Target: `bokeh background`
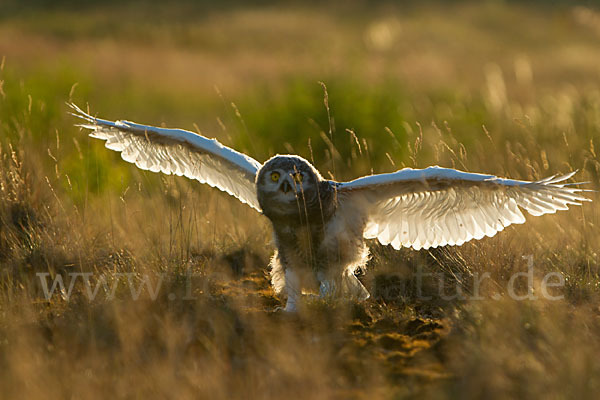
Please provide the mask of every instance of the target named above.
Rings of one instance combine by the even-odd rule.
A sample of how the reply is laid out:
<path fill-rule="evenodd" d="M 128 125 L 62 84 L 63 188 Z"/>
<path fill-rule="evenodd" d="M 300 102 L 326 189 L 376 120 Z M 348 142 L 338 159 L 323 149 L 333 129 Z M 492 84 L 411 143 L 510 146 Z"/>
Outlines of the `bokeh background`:
<path fill-rule="evenodd" d="M 461 248 L 397 252 L 371 242 L 373 257 L 364 281 L 374 296 L 363 304 L 310 304 L 294 318 L 272 311 L 283 301 L 272 293 L 265 276 L 271 252 L 268 221 L 221 192 L 184 180 L 140 171 L 80 132 L 65 103 L 72 101 L 98 117 L 189 129 L 215 138 L 262 161 L 276 153 L 297 153 L 312 161 L 325 176 L 344 180 L 367 174 L 432 164 L 523 179 L 535 179 L 579 169 L 576 180 L 597 191 L 600 174 L 600 8 L 596 2 L 552 1 L 146 1 L 1 1 L 0 6 L 0 273 L 0 388 L 5 398 L 119 397 L 226 398 L 399 398 L 424 396 L 439 398 L 595 398 L 600 387 L 600 303 L 598 194 L 587 193 L 594 202 L 554 216 L 546 216 Z M 134 302 L 123 281 L 113 299 L 103 287 L 92 301 L 81 284 L 74 285 L 72 296 L 43 297 L 39 272 L 68 279 L 70 272 L 91 272 L 94 285 L 101 277 L 115 284 L 128 272 L 141 283 L 145 276 L 164 276 L 157 300 L 145 293 Z M 505 294 L 511 273 L 526 270 L 525 256 L 534 256 L 536 294 L 545 273 L 558 271 L 565 279 L 560 301 L 514 301 Z M 414 270 L 446 273 L 445 286 L 472 292 L 472 277 L 487 271 L 493 276 L 481 289 L 485 300 L 441 299 L 435 281 L 430 288 L 432 300 L 417 297 Z M 187 271 L 193 271 L 193 300 L 188 299 Z"/>

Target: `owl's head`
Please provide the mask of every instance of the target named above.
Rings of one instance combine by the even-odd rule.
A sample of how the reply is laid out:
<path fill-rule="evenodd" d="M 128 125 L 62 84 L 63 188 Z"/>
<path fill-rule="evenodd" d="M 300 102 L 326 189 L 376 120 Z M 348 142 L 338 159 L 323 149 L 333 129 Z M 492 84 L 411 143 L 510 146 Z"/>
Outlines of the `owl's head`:
<path fill-rule="evenodd" d="M 261 207 L 266 216 L 277 215 L 281 216 L 298 214 L 309 208 L 319 205 L 319 185 L 323 180 L 318 171 L 306 160 L 301 157 L 293 155 L 277 155 L 268 160 L 258 172 L 256 180 L 258 199 Z"/>

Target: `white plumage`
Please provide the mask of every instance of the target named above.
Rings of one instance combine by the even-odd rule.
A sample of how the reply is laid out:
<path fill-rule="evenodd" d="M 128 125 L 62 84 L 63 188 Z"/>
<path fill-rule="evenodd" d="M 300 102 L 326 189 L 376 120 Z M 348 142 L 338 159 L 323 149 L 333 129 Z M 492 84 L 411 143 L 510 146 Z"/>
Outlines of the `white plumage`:
<path fill-rule="evenodd" d="M 286 310 L 295 310 L 299 295 L 307 284 L 304 275 L 311 275 L 322 295 L 341 294 L 361 299 L 368 298 L 368 293 L 354 274 L 355 270 L 364 266 L 368 259 L 368 250 L 363 239 L 375 239 L 385 245 L 391 244 L 395 249 L 410 247 L 416 250 L 448 245 L 461 245 L 468 241 L 494 235 L 508 225 L 526 222 L 522 209 L 535 216 L 556 212 L 589 200 L 580 193 L 584 191 L 566 182 L 575 172 L 534 182 L 498 178 L 492 175 L 470 173 L 435 166 L 424 169 L 406 168 L 393 173 L 366 176 L 350 182 L 325 181 L 311 164 L 297 156 L 275 156 L 263 164 L 216 141 L 185 130 L 157 128 L 124 121 L 113 122 L 93 117 L 71 103 L 74 115 L 86 121 L 80 126 L 92 131 L 90 136 L 106 141 L 106 148 L 120 152 L 123 159 L 143 169 L 188 177 L 225 191 L 267 216 L 272 222 L 277 250 L 271 264 L 272 282 L 277 292 L 287 292 Z"/>
<path fill-rule="evenodd" d="M 88 122 L 77 126 L 92 130 L 91 137 L 106 141 L 106 148 L 119 152 L 124 160 L 134 164 L 141 169 L 188 177 L 217 188 L 230 194 L 259 211 L 254 178 L 261 165 L 258 161 L 223 145 L 214 139 L 209 139 L 195 133 L 178 129 L 168 129 L 142 125 L 127 121 L 109 121 L 95 118 L 87 114 L 74 104 L 69 105 L 76 111 L 74 115 Z"/>
<path fill-rule="evenodd" d="M 359 197 L 367 204 L 372 205 L 364 235 L 368 239 L 376 238 L 384 245 L 391 244 L 394 248 L 411 247 L 416 250 L 447 245 L 461 245 L 470 240 L 494 235 L 508 225 L 525 223 L 525 218 L 520 208 L 535 216 L 568 209 L 569 204 L 576 205 L 589 200 L 578 193 L 582 190 L 562 183 L 573 176 L 575 172 L 534 182 L 504 179 L 491 175 L 470 173 L 434 166 L 419 170 L 407 168 L 394 173 L 369 176 L 339 185 L 339 193 L 354 193 L 351 197 Z"/>

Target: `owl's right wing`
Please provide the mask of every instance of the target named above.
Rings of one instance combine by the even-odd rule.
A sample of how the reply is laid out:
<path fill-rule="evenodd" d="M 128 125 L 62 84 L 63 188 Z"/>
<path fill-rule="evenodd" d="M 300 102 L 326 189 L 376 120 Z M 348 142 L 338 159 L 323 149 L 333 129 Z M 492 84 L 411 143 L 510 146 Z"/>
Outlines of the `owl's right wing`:
<path fill-rule="evenodd" d="M 86 113 L 74 104 L 68 104 L 74 111 L 73 115 L 82 119 L 86 122 L 77 126 L 92 130 L 89 136 L 107 141 L 104 147 L 120 152 L 123 160 L 134 164 L 141 169 L 188 177 L 217 188 L 228 193 L 261 212 L 257 197 L 255 182 L 255 177 L 261 165 L 258 161 L 223 145 L 215 139 L 209 139 L 193 132 L 176 129 L 168 129 L 142 125 L 127 121 L 109 121 L 96 118 Z"/>
<path fill-rule="evenodd" d="M 574 172 L 561 176 L 555 176 L 534 182 L 504 179 L 491 175 L 470 173 L 435 166 L 424 169 L 407 168 L 393 173 L 368 176 L 353 181 L 338 184 L 337 189 L 341 209 L 348 206 L 367 210 L 367 222 L 363 237 L 376 238 L 383 244 L 391 244 L 394 248 L 411 247 L 416 250 L 447 245 L 460 245 L 470 240 L 494 235 L 510 224 L 519 224 L 526 221 L 521 209 L 535 216 L 568 209 L 568 205 L 578 205 L 589 200 L 580 194 L 585 189 L 577 189 L 564 182 L 575 174 Z"/>

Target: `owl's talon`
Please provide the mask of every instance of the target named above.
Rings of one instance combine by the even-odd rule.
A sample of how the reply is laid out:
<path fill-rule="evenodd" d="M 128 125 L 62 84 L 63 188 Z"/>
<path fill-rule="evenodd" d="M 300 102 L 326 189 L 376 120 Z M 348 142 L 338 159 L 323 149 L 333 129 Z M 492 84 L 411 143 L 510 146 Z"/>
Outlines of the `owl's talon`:
<path fill-rule="evenodd" d="M 288 301 L 285 307 L 281 306 L 276 307 L 273 309 L 273 313 L 292 313 L 297 312 L 297 308 L 295 302 L 292 302 Z"/>

